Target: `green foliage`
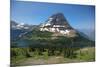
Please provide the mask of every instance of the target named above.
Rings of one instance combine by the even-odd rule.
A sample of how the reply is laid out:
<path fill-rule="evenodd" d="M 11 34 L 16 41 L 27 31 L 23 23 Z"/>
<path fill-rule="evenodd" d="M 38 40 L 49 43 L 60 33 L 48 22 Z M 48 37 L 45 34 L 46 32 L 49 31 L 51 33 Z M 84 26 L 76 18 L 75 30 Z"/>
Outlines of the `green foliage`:
<path fill-rule="evenodd" d="M 50 38 L 52 34 L 51 32 L 44 31 L 34 30 L 30 32 L 24 36 L 24 38 L 31 39 L 40 39 L 43 38 L 41 39 L 46 38 Z"/>
<path fill-rule="evenodd" d="M 90 61 L 94 61 L 95 59 L 95 49 L 93 48 L 83 48 L 85 49 L 80 49 L 77 55 L 77 58 L 81 60 Z"/>
<path fill-rule="evenodd" d="M 29 48 L 26 48 L 25 51 L 25 56 L 27 57 L 31 57 L 29 50 Z"/>
<path fill-rule="evenodd" d="M 34 54 L 34 58 L 37 59 L 38 59 L 39 55 L 39 49 L 35 49 Z"/>
<path fill-rule="evenodd" d="M 24 36 L 22 39 L 30 40 L 32 43 L 30 44 L 29 42 L 29 47 L 27 48 L 15 48 L 16 47 L 17 44 L 16 43 L 12 43 L 15 44 L 11 47 L 15 47 L 13 48 L 11 48 L 11 60 L 16 61 L 24 58 L 28 58 L 31 57 L 35 59 L 38 59 L 42 57 L 42 58 L 47 59 L 50 57 L 48 56 L 63 56 L 65 58 L 69 58 L 71 59 L 76 58 L 82 60 L 87 60 L 85 61 L 94 60 L 95 58 L 95 51 L 90 50 L 92 49 L 86 51 L 80 50 L 82 51 L 76 52 L 76 51 L 84 47 L 88 47 L 87 46 L 89 47 L 94 44 L 93 42 L 88 40 L 85 38 L 83 38 L 80 36 L 74 38 L 70 38 L 63 36 L 56 36 L 56 37 L 54 40 L 52 35 L 53 33 L 45 31 L 43 32 L 38 30 L 34 30 Z"/>
<path fill-rule="evenodd" d="M 35 31 L 35 29 L 33 30 L 32 31 L 28 33 L 20 39 L 23 39 L 21 40 L 26 39 L 27 41 L 31 41 L 33 43 L 30 44 L 29 42 L 29 47 L 38 48 L 42 47 L 43 48 L 57 47 L 57 48 L 61 47 L 59 48 L 68 47 L 66 48 L 74 47 L 78 47 L 76 48 L 80 47 L 79 48 L 81 47 L 94 46 L 94 43 L 91 41 L 79 35 L 76 37 L 74 37 L 70 38 L 72 37 L 69 38 L 65 36 L 51 36 L 54 34 L 52 32 L 44 31 L 40 31 L 36 29 Z"/>
<path fill-rule="evenodd" d="M 29 53 L 29 48 L 11 48 L 11 59 L 17 60 L 23 58 L 27 57 L 31 57 Z"/>
<path fill-rule="evenodd" d="M 11 46 L 12 48 L 16 48 L 18 44 L 15 42 L 11 42 Z"/>
<path fill-rule="evenodd" d="M 51 59 L 49 58 L 52 56 L 57 56 L 55 57 L 59 56 L 63 57 L 63 61 L 65 59 L 73 59 L 71 60 L 75 59 L 79 61 L 79 60 L 86 61 L 94 61 L 95 59 L 95 52 L 94 48 L 84 48 L 79 50 L 79 48 L 59 48 L 55 47 L 57 48 L 11 48 L 11 64 L 15 64 L 19 62 L 21 60 L 27 59 L 28 58 L 32 58 L 36 60 L 41 59 L 41 58 L 45 60 Z"/>
<path fill-rule="evenodd" d="M 55 49 L 54 53 L 56 56 L 60 55 L 60 51 L 56 50 Z"/>
<path fill-rule="evenodd" d="M 43 55 L 44 59 L 48 59 L 48 49 L 46 49 L 44 53 L 43 51 Z"/>

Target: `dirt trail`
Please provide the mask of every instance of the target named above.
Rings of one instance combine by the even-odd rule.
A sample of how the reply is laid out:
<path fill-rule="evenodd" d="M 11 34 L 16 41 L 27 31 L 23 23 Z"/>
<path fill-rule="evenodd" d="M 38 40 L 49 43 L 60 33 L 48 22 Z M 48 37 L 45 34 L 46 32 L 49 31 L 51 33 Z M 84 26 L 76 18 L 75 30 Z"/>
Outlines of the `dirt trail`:
<path fill-rule="evenodd" d="M 59 63 L 61 62 L 63 58 L 61 57 L 51 57 L 48 59 L 44 59 L 40 58 L 40 59 L 29 58 L 19 63 L 16 64 L 18 65 L 22 65 L 20 66 L 27 65 L 41 65 L 46 64 Z"/>
<path fill-rule="evenodd" d="M 29 58 L 24 61 L 21 62 L 16 65 L 20 66 L 18 65 L 22 66 L 35 65 L 40 65 L 49 64 L 53 64 L 64 63 L 75 62 L 79 62 L 79 60 L 75 60 L 74 58 L 74 60 L 70 59 L 64 60 L 64 58 L 62 57 L 57 57 L 53 56 L 55 57 L 51 57 L 48 59 L 42 59 L 44 58 L 39 59 Z"/>

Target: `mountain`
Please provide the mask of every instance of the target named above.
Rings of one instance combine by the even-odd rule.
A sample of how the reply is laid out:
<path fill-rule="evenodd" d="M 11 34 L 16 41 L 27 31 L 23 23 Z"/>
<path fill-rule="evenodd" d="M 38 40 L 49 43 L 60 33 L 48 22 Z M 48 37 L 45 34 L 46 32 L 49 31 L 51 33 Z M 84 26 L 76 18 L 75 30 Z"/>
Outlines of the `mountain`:
<path fill-rule="evenodd" d="M 89 37 L 87 38 L 93 41 L 95 41 L 95 30 L 93 29 L 77 29 L 86 35 L 88 35 L 85 37 Z"/>
<path fill-rule="evenodd" d="M 35 27 L 37 26 L 35 25 L 30 25 L 22 23 L 18 23 L 14 21 L 11 21 L 11 29 L 15 29 L 16 30 L 17 29 L 22 30 L 26 30 L 30 31 L 31 30 Z"/>
<path fill-rule="evenodd" d="M 20 37 L 31 31 L 32 29 L 36 27 L 36 25 L 30 25 L 22 23 L 18 23 L 14 21 L 11 21 L 11 30 L 10 28 L 11 32 L 11 40 L 15 40 Z"/>
<path fill-rule="evenodd" d="M 19 35 L 15 37 L 19 37 L 20 35 L 20 40 L 19 38 L 17 42 L 16 42 L 18 46 L 16 47 L 26 47 L 41 48 L 58 48 L 56 47 L 61 48 L 65 48 L 63 47 L 72 48 L 78 48 L 82 47 L 80 48 L 86 47 L 95 46 L 95 42 L 88 39 L 87 37 L 88 36 L 84 34 L 84 33 L 77 30 L 72 27 L 71 26 L 62 13 L 58 13 L 54 14 L 48 18 L 45 22 L 39 25 L 34 27 L 34 25 L 31 30 L 31 31 L 29 30 L 31 26 L 27 25 L 25 26 L 28 26 L 27 30 L 25 27 L 24 29 L 25 25 L 26 24 L 20 24 L 13 22 L 15 23 L 11 23 L 14 24 L 10 27 L 13 27 L 10 29 L 12 29 L 11 33 L 12 32 L 11 34 L 15 36 L 16 34 Z M 13 46 L 15 42 L 11 44 Z"/>
<path fill-rule="evenodd" d="M 77 36 L 77 33 L 75 29 L 70 26 L 70 25 L 62 13 L 58 13 L 54 14 L 50 17 L 49 17 L 47 21 L 44 22 L 46 23 L 41 24 L 40 29 L 40 31 L 47 31 L 52 32 L 56 34 L 55 36 L 62 36 L 63 35 L 69 37 L 73 37 Z"/>

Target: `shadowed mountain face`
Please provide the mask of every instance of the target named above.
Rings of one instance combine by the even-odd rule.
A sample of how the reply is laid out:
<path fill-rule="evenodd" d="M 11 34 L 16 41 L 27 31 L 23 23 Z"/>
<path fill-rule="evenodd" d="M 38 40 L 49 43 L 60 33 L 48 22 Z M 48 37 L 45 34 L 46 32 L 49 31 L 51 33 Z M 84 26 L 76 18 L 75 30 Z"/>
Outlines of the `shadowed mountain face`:
<path fill-rule="evenodd" d="M 47 31 L 57 33 L 59 33 L 58 36 L 60 35 L 64 35 L 69 37 L 73 37 L 77 36 L 76 32 L 77 33 L 70 25 L 62 13 L 57 13 L 55 14 L 54 14 L 50 17 L 49 17 L 47 21 L 40 26 L 40 31 Z"/>
<path fill-rule="evenodd" d="M 71 27 L 68 23 L 68 21 L 67 21 L 62 13 L 58 13 L 53 15 L 47 20 L 47 24 L 48 22 L 52 24 L 50 25 L 62 25 L 66 26 L 66 28 L 70 27 L 71 29 Z"/>
<path fill-rule="evenodd" d="M 78 29 L 78 30 L 87 35 L 88 39 L 93 40 L 91 41 L 95 41 L 95 29 Z"/>

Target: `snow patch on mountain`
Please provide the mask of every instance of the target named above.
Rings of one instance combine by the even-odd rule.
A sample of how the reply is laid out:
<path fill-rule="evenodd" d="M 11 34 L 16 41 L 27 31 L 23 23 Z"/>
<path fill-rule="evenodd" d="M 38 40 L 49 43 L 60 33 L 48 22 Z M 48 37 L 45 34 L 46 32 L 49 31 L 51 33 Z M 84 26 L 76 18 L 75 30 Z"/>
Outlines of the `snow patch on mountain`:
<path fill-rule="evenodd" d="M 46 21 L 46 22 L 40 25 L 40 31 L 47 31 L 57 33 L 59 33 L 63 35 L 67 35 L 71 37 L 77 36 L 76 35 L 76 31 L 71 27 L 66 19 L 62 13 L 58 13 L 53 15 Z"/>

